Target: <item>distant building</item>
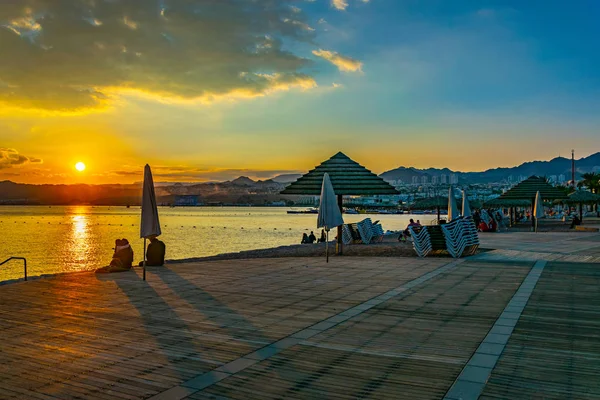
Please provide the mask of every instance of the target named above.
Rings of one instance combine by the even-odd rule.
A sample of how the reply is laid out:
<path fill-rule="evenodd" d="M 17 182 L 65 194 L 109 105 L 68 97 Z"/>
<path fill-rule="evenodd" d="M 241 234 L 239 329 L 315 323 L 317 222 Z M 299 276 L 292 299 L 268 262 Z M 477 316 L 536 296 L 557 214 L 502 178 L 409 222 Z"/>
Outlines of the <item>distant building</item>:
<path fill-rule="evenodd" d="M 303 196 L 294 202 L 297 205 L 312 206 L 316 206 L 319 204 L 320 198 L 319 196 Z"/>
<path fill-rule="evenodd" d="M 439 177 L 437 176 L 432 176 L 431 182 L 433 185 L 437 185 L 438 183 Z"/>
<path fill-rule="evenodd" d="M 566 179 L 565 175 L 564 174 L 560 174 L 558 177 L 558 183 L 563 184 L 565 183 Z"/>
<path fill-rule="evenodd" d="M 450 177 L 450 184 L 458 184 L 458 175 L 454 174 L 451 174 Z"/>
<path fill-rule="evenodd" d="M 413 176 L 412 179 L 412 184 L 416 185 L 419 184 L 419 177 L 417 176 Z"/>
<path fill-rule="evenodd" d="M 424 174 L 421 178 L 421 183 L 425 185 L 426 184 L 428 183 L 428 177 L 425 175 Z"/>
<path fill-rule="evenodd" d="M 508 175 L 507 181 L 508 183 L 512 183 L 513 181 L 513 177 L 511 174 L 509 177 Z"/>
<path fill-rule="evenodd" d="M 203 204 L 199 201 L 199 196 L 197 195 L 177 195 L 174 202 L 174 206 L 198 206 Z"/>
<path fill-rule="evenodd" d="M 552 183 L 557 183 L 558 181 L 557 176 L 555 175 L 550 175 L 549 177 L 549 181 Z"/>
<path fill-rule="evenodd" d="M 443 174 L 441 175 L 440 176 L 440 182 L 441 184 L 445 184 L 449 183 L 447 181 L 447 175 Z"/>

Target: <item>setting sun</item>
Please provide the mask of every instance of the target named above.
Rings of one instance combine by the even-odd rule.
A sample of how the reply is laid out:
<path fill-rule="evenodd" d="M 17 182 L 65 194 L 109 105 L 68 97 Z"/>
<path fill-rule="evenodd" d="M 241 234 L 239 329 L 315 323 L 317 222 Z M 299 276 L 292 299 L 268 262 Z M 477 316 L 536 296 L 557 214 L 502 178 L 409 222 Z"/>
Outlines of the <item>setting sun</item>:
<path fill-rule="evenodd" d="M 84 171 L 86 168 L 85 164 L 82 162 L 78 162 L 75 166 L 76 170 L 82 172 L 80 171 Z"/>

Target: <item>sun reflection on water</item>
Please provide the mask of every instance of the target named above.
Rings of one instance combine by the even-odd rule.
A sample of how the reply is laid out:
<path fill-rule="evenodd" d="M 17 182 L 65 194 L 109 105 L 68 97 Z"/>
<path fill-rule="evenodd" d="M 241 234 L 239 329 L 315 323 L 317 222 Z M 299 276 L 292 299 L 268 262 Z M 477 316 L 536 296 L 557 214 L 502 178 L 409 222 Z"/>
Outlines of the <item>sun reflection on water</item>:
<path fill-rule="evenodd" d="M 73 214 L 71 217 L 71 231 L 68 249 L 67 249 L 73 264 L 71 268 L 76 269 L 82 265 L 87 265 L 90 254 L 91 247 L 89 230 L 88 207 L 84 206 L 77 206 L 72 210 Z"/>

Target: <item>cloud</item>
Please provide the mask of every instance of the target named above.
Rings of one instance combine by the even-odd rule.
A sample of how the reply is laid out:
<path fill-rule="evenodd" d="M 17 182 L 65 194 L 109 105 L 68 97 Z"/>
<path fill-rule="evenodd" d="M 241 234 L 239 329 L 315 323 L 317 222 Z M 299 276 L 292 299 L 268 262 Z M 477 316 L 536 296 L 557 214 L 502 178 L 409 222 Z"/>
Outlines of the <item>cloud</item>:
<path fill-rule="evenodd" d="M 313 50 L 313 54 L 326 60 L 337 66 L 340 71 L 347 72 L 362 72 L 362 62 L 352 59 L 352 58 L 341 55 L 336 52 L 319 49 L 320 50 Z"/>
<path fill-rule="evenodd" d="M 17 108 L 64 112 L 82 111 L 107 107 L 124 91 L 175 101 L 210 101 L 261 96 L 283 90 L 311 88 L 317 86 L 314 78 L 303 71 L 313 62 L 291 49 L 302 48 L 297 44 L 313 45 L 316 33 L 307 15 L 295 5 L 297 0 L 218 0 L 166 0 L 160 1 L 134 0 L 89 1 L 73 0 L 25 0 L 8 2 L 0 7 L 0 43 L 3 61 L 0 65 L 0 103 Z"/>
<path fill-rule="evenodd" d="M 339 10 L 345 10 L 348 6 L 348 2 L 345 0 L 331 0 L 331 6 Z"/>
<path fill-rule="evenodd" d="M 15 149 L 7 148 L 0 148 L 0 170 L 5 169 L 11 168 L 15 166 L 19 166 L 30 163 L 39 164 L 43 162 L 41 159 L 37 158 L 28 157 L 21 154 Z"/>

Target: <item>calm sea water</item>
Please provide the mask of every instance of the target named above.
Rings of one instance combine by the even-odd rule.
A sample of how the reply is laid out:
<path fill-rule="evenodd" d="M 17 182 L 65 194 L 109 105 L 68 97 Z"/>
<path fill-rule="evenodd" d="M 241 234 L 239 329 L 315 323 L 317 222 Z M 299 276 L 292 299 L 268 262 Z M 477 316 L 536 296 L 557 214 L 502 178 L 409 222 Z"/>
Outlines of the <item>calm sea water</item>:
<path fill-rule="evenodd" d="M 28 271 L 31 276 L 44 274 L 95 269 L 110 263 L 115 238 L 127 238 L 133 246 L 136 262 L 140 261 L 143 255 L 143 240 L 139 239 L 140 208 L 76 206 L 59 207 L 35 206 L 0 206 L 0 227 L 2 234 L 0 245 L 0 262 L 11 256 L 27 257 Z M 318 237 L 315 214 L 290 215 L 285 208 L 221 207 L 202 207 L 198 208 L 159 208 L 160 220 L 163 234 L 161 238 L 167 245 L 167 259 L 176 259 L 214 255 L 226 252 L 265 248 L 299 243 L 303 232 L 314 230 Z M 404 229 L 411 215 L 367 215 L 374 220 L 380 220 L 385 230 L 395 230 Z M 0 281 L 22 277 L 22 264 L 15 261 L 0 267 Z M 359 222 L 365 215 L 345 215 L 345 222 Z M 426 221 L 434 216 L 422 216 L 415 217 Z"/>

